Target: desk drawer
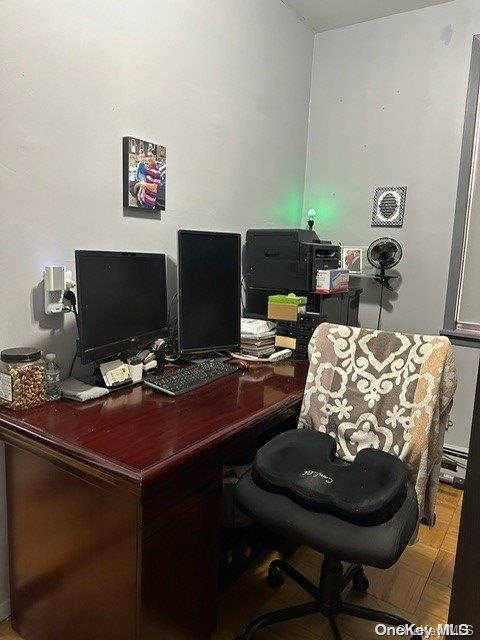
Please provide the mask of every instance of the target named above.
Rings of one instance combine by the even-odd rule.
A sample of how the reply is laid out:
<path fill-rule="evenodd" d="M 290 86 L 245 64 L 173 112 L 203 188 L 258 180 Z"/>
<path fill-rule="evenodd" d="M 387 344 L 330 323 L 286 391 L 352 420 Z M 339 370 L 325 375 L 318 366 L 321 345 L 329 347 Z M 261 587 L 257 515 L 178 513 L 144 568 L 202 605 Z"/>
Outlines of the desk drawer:
<path fill-rule="evenodd" d="M 152 495 L 139 510 L 139 524 L 145 526 L 151 523 L 168 510 L 186 499 L 193 499 L 201 494 L 216 481 L 220 487 L 222 475 L 222 466 L 213 459 L 204 459 L 170 476 L 167 481 L 160 482 L 153 488 Z"/>
<path fill-rule="evenodd" d="M 297 428 L 298 422 L 298 410 L 289 409 L 273 419 L 267 419 L 257 425 L 253 426 L 247 431 L 239 433 L 228 442 L 224 447 L 222 453 L 222 463 L 226 466 L 237 466 L 246 465 L 252 463 L 258 449 L 276 436 L 288 430 Z"/>
<path fill-rule="evenodd" d="M 216 499 L 216 508 L 220 512 L 221 486 L 221 478 L 214 478 L 196 490 L 179 501 L 153 515 L 153 512 L 148 514 L 149 520 L 144 519 L 143 523 L 139 527 L 141 531 L 141 538 L 145 540 L 152 536 L 160 529 L 165 527 L 174 521 L 184 518 L 186 513 L 196 509 L 198 510 L 198 505 L 207 499 L 213 500 L 214 495 Z M 196 529 L 192 523 L 193 528 L 192 533 Z"/>

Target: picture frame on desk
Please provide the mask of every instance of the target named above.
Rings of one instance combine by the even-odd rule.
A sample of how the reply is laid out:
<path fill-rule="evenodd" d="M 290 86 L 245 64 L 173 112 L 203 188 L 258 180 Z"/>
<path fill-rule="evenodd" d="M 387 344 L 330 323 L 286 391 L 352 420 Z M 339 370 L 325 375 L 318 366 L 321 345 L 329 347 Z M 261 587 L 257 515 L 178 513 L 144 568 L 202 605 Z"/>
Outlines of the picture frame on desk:
<path fill-rule="evenodd" d="M 363 274 L 364 259 L 364 255 L 365 247 L 353 246 L 348 247 L 342 247 L 341 260 L 341 265 L 343 269 L 347 269 L 351 274 Z"/>

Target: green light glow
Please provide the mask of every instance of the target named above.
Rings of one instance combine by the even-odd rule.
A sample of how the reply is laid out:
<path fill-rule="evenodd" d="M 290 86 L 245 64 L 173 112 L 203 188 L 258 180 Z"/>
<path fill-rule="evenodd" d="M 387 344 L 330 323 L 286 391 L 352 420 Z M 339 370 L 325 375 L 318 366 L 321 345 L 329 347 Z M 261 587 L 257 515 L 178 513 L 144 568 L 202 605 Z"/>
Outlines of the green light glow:
<path fill-rule="evenodd" d="M 322 189 L 315 193 L 309 194 L 306 204 L 303 201 L 303 192 L 298 189 L 292 188 L 284 191 L 272 209 L 270 215 L 287 228 L 293 228 L 305 225 L 305 217 L 309 220 L 314 220 L 316 229 L 334 232 L 339 226 L 344 215 L 341 202 L 336 192 L 328 190 Z"/>
<path fill-rule="evenodd" d="M 334 193 L 320 194 L 315 198 L 313 199 L 314 209 L 309 209 L 307 215 L 309 219 L 314 219 L 310 217 L 311 210 L 316 211 L 315 226 L 319 229 L 328 231 L 329 230 L 334 231 L 338 226 L 340 222 L 340 204 L 336 194 Z"/>
<path fill-rule="evenodd" d="M 288 228 L 293 227 L 293 228 L 298 226 L 300 222 L 302 214 L 302 204 L 303 194 L 300 190 L 291 189 L 290 191 L 286 192 L 284 196 L 277 206 L 275 214 L 275 218 L 279 220 Z"/>

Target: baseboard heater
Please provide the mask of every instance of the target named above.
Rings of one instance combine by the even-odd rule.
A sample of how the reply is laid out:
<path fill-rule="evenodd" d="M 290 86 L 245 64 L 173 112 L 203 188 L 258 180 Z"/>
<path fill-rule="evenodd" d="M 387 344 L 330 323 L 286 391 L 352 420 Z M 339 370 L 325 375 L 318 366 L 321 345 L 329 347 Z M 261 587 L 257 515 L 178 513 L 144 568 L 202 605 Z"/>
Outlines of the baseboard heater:
<path fill-rule="evenodd" d="M 465 481 L 465 476 L 468 459 L 468 451 L 457 447 L 445 446 L 443 450 L 443 455 L 440 476 L 440 481 L 463 490 Z"/>

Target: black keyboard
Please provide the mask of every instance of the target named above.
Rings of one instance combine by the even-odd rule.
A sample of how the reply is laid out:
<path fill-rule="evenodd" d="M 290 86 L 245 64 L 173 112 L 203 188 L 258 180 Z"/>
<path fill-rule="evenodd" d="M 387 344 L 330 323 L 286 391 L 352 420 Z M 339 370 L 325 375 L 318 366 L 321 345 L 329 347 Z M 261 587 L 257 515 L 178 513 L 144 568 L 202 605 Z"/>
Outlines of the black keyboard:
<path fill-rule="evenodd" d="M 167 372 L 161 375 L 150 374 L 144 378 L 144 382 L 155 390 L 174 396 L 183 394 L 240 370 L 244 368 L 240 363 L 227 362 L 223 362 L 215 360 L 209 360 L 203 362 Z"/>

